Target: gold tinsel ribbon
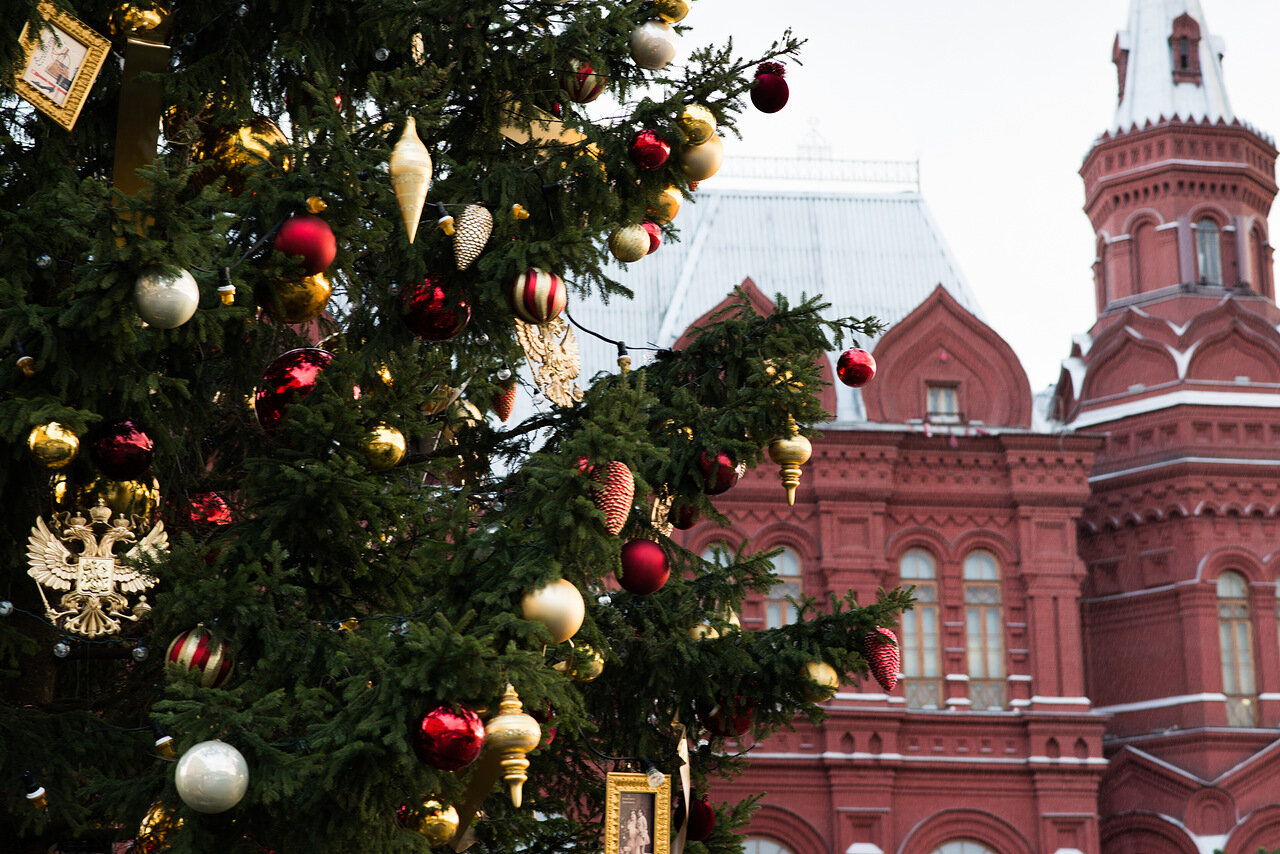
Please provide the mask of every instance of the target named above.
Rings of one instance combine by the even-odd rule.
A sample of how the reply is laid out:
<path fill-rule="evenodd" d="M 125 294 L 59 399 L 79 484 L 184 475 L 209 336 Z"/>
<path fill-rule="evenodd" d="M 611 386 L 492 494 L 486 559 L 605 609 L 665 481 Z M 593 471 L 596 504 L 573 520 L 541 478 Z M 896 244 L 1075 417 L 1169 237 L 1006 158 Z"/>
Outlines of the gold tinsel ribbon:
<path fill-rule="evenodd" d="M 112 185 L 126 195 L 137 196 L 148 190 L 149 186 L 138 174 L 138 169 L 152 163 L 156 156 L 160 120 L 163 109 L 161 75 L 169 71 L 170 47 L 165 43 L 170 25 L 170 12 L 158 6 L 143 9 L 130 3 L 116 9 L 114 17 L 115 29 L 127 34 L 119 106 Z"/>

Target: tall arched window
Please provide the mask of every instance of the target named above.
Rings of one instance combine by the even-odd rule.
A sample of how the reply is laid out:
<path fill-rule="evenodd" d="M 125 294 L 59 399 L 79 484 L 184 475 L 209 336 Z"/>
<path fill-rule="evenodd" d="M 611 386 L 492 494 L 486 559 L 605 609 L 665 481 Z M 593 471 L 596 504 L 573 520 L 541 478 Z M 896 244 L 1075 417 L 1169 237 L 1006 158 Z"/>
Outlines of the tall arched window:
<path fill-rule="evenodd" d="M 743 850 L 744 854 L 792 854 L 791 850 L 771 839 L 760 837 L 747 837 L 743 842 Z"/>
<path fill-rule="evenodd" d="M 995 850 L 975 841 L 969 840 L 951 840 L 933 850 L 932 854 L 998 854 Z"/>
<path fill-rule="evenodd" d="M 1206 217 L 1196 222 L 1194 228 L 1199 282 L 1203 284 L 1221 285 L 1223 281 L 1222 273 L 1221 238 L 1219 226 L 1214 220 Z"/>
<path fill-rule="evenodd" d="M 1251 244 L 1253 257 L 1252 286 L 1257 293 L 1266 296 L 1271 296 L 1271 292 L 1269 276 L 1270 264 L 1270 253 L 1266 238 L 1261 228 L 1255 226 L 1252 231 Z"/>
<path fill-rule="evenodd" d="M 770 590 L 765 601 L 765 628 L 776 628 L 797 622 L 797 608 L 792 602 L 788 601 L 788 597 L 798 598 L 802 593 L 800 560 L 794 551 L 784 548 L 780 554 L 773 558 L 774 573 L 780 579 Z"/>
<path fill-rule="evenodd" d="M 1005 671 L 1002 602 L 999 566 L 994 554 L 979 550 L 967 554 L 963 566 L 965 613 L 969 679 L 969 699 L 973 710 L 1003 708 L 1005 700 Z"/>
<path fill-rule="evenodd" d="M 1217 579 L 1217 592 L 1221 664 L 1223 680 L 1223 692 L 1227 697 L 1228 724 L 1234 726 L 1256 726 L 1256 691 L 1252 644 L 1252 637 L 1247 584 L 1243 575 L 1233 571 L 1225 571 Z"/>
<path fill-rule="evenodd" d="M 904 583 L 915 585 L 915 608 L 903 612 L 901 626 L 902 632 L 901 647 L 904 695 L 909 708 L 940 709 L 944 695 L 942 681 L 936 560 L 928 551 L 916 548 L 903 553 L 899 563 L 900 577 Z"/>

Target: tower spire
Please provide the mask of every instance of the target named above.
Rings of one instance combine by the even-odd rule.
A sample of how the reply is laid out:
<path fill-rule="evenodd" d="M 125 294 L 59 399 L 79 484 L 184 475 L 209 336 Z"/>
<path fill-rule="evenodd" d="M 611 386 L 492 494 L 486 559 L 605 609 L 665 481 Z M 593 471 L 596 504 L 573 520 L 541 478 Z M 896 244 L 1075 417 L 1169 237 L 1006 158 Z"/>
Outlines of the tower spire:
<path fill-rule="evenodd" d="M 1232 121 L 1235 117 L 1231 109 L 1223 77 L 1222 65 L 1223 41 L 1209 32 L 1199 0 L 1131 0 L 1127 29 L 1118 33 L 1113 54 L 1118 73 L 1119 101 L 1112 129 L 1122 131 L 1176 116 L 1184 120 Z"/>

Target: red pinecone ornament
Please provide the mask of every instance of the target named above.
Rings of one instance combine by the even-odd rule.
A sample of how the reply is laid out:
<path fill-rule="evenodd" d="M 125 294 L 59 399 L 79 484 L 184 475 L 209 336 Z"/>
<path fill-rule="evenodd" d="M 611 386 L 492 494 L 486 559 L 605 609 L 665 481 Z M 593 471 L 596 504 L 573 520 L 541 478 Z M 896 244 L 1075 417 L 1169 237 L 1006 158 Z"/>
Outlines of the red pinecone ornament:
<path fill-rule="evenodd" d="M 759 65 L 750 92 L 751 101 L 758 110 L 765 113 L 776 113 L 785 106 L 789 98 L 789 86 L 785 78 L 785 67 L 779 62 L 764 62 Z"/>
<path fill-rule="evenodd" d="M 864 656 L 867 660 L 873 675 L 886 693 L 891 692 L 896 684 L 900 670 L 900 651 L 895 633 L 886 628 L 878 628 L 873 632 L 869 632 L 864 639 Z"/>
<path fill-rule="evenodd" d="M 626 522 L 632 508 L 635 487 L 633 475 L 626 465 L 617 461 L 611 461 L 607 465 L 593 467 L 589 475 L 597 486 L 593 495 L 593 500 L 596 505 L 605 515 L 605 528 L 612 535 L 618 535 Z"/>
<path fill-rule="evenodd" d="M 493 400 L 494 410 L 502 422 L 506 422 L 512 413 L 515 404 L 517 388 L 516 381 L 512 379 L 503 384 L 499 393 Z"/>

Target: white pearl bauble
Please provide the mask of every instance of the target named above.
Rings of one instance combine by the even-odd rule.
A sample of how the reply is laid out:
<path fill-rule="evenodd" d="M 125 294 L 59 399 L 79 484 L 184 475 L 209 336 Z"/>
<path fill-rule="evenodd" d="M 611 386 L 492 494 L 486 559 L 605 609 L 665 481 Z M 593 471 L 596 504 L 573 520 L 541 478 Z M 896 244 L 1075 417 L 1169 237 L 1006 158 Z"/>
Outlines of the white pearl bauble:
<path fill-rule="evenodd" d="M 661 70 L 675 58 L 679 43 L 679 36 L 667 22 L 655 19 L 644 22 L 633 29 L 630 39 L 630 50 L 633 61 L 642 68 L 650 70 Z"/>
<path fill-rule="evenodd" d="M 191 319 L 198 307 L 200 295 L 198 285 L 189 272 L 179 267 L 154 266 L 143 271 L 136 281 L 134 291 L 135 306 L 140 317 L 151 326 L 161 329 L 174 329 Z"/>
<path fill-rule="evenodd" d="M 199 812 L 211 814 L 225 812 L 238 804 L 246 793 L 249 779 L 249 770 L 245 757 L 234 747 L 216 739 L 196 744 L 184 753 L 178 762 L 175 771 L 175 784 L 178 794 L 186 805 Z"/>

